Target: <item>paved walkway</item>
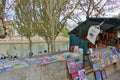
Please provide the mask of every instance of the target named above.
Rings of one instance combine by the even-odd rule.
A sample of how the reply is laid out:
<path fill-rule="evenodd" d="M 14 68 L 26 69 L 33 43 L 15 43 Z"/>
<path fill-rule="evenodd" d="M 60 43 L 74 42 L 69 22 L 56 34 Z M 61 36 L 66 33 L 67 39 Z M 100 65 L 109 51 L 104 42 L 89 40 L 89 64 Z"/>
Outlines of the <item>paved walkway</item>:
<path fill-rule="evenodd" d="M 108 77 L 106 80 L 120 80 L 120 70 L 116 71 L 115 73 L 113 73 L 109 76 Z"/>

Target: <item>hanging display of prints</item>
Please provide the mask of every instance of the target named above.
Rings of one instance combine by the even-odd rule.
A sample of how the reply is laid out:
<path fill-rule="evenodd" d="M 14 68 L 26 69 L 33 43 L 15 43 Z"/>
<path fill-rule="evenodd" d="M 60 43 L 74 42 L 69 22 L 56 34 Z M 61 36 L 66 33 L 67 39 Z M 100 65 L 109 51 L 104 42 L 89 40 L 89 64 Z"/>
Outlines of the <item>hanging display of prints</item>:
<path fill-rule="evenodd" d="M 96 28 L 100 26 L 91 26 L 88 31 L 87 39 L 93 44 L 95 44 L 95 41 L 97 36 L 100 32 L 100 29 Z"/>

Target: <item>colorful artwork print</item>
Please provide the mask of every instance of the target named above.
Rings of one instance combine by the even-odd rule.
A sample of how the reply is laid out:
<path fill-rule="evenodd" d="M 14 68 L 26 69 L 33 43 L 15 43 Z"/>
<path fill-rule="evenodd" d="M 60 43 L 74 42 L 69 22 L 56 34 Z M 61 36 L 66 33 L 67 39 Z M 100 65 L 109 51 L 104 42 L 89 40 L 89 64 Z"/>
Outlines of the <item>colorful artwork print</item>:
<path fill-rule="evenodd" d="M 77 62 L 76 65 L 77 70 L 79 70 L 83 68 L 83 66 L 82 62 Z"/>
<path fill-rule="evenodd" d="M 72 80 L 79 80 L 79 76 L 78 71 L 71 73 L 72 76 Z"/>
<path fill-rule="evenodd" d="M 76 64 L 74 59 L 70 59 L 72 60 L 68 60 L 67 63 L 68 69 L 70 74 L 71 73 L 72 73 L 76 71 Z"/>
<path fill-rule="evenodd" d="M 100 70 L 96 70 L 98 71 L 95 71 L 96 80 L 102 80 L 102 78 Z"/>
<path fill-rule="evenodd" d="M 76 60 L 75 58 L 76 67 L 77 71 L 82 69 L 83 68 L 83 64 L 78 57 Z"/>
<path fill-rule="evenodd" d="M 86 77 L 85 69 L 82 69 L 78 71 L 79 76 L 79 80 L 87 80 L 87 75 Z"/>
<path fill-rule="evenodd" d="M 103 79 L 107 78 L 106 71 L 105 70 L 101 70 L 101 74 Z"/>
<path fill-rule="evenodd" d="M 95 76 L 94 72 L 90 72 L 92 73 L 87 74 L 87 79 L 90 80 L 95 80 Z"/>

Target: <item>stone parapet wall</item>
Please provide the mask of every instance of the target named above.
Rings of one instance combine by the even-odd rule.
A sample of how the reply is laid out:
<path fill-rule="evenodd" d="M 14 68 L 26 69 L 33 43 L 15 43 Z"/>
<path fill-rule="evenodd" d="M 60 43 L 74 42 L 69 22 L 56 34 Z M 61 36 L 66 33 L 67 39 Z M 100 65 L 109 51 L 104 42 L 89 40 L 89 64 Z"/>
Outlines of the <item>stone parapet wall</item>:
<path fill-rule="evenodd" d="M 32 65 L 28 67 L 17 69 L 12 70 L 8 71 L 5 72 L 0 74 L 0 80 L 71 80 L 70 74 L 69 73 L 67 67 L 66 61 L 56 61 L 58 62 L 49 63 L 51 64 L 39 65 Z M 107 75 L 109 75 L 113 73 L 118 70 L 120 70 L 120 62 L 118 62 L 116 63 L 111 65 L 105 68 L 105 69 L 107 73 Z"/>
<path fill-rule="evenodd" d="M 70 76 L 67 69 L 66 61 L 57 61 L 59 62 L 54 62 L 49 64 L 41 65 L 33 65 L 28 67 L 17 69 L 12 70 L 8 71 L 5 72 L 0 74 L 0 80 L 70 80 Z"/>

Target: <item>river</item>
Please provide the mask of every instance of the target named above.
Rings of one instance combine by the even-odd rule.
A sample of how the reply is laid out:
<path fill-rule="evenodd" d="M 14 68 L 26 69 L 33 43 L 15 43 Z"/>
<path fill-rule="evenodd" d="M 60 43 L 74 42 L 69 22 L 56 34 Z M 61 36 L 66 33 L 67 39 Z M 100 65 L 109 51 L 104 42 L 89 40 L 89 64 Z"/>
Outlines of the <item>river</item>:
<path fill-rule="evenodd" d="M 14 55 L 18 55 L 20 57 L 26 57 L 28 55 L 29 51 L 29 44 L 27 43 L 22 44 L 24 43 L 21 44 L 17 43 L 18 44 L 15 43 L 16 44 L 11 43 L 13 44 L 7 44 L 9 43 L 5 44 L 0 44 L 0 57 L 1 55 L 1 54 L 8 55 L 6 54 Z M 36 54 L 37 56 L 38 52 L 42 51 L 47 50 L 47 44 L 43 42 L 39 43 L 33 43 L 32 50 L 35 56 Z M 69 44 L 69 42 L 67 41 L 60 41 L 62 42 L 58 41 L 60 42 L 57 41 L 55 44 L 56 48 L 56 51 L 60 50 L 61 51 L 68 50 Z"/>

